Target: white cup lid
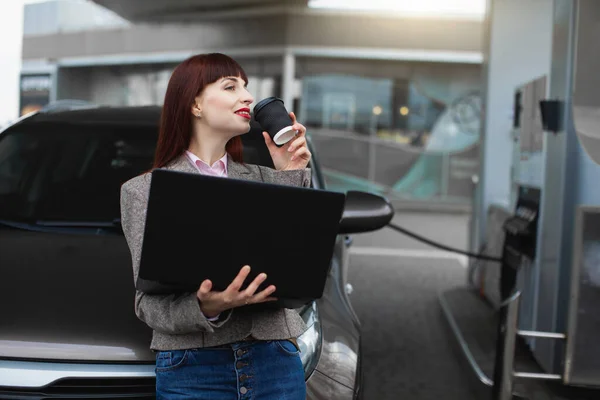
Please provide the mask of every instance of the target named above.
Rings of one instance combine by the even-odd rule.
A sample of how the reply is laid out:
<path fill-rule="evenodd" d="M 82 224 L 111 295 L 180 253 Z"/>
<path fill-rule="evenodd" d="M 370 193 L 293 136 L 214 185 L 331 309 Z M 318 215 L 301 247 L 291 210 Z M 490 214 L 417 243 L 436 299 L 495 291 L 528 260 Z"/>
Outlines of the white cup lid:
<path fill-rule="evenodd" d="M 297 132 L 291 128 L 293 127 L 291 126 L 287 126 L 282 129 L 274 136 L 273 141 L 278 145 L 282 145 L 286 143 L 292 139 L 296 134 Z"/>

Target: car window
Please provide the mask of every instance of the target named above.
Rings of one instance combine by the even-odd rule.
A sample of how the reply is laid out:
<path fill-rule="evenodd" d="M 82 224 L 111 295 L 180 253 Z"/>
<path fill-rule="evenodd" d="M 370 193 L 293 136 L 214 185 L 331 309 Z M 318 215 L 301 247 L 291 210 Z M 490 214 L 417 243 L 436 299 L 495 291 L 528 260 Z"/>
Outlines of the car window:
<path fill-rule="evenodd" d="M 65 224 L 75 225 L 104 223 L 111 224 L 120 217 L 120 186 L 129 179 L 151 169 L 157 137 L 156 127 L 116 127 L 105 125 L 38 124 L 18 125 L 0 134 L 0 220 L 28 223 Z M 313 185 L 317 188 L 324 188 L 324 183 L 314 156 L 310 166 L 313 170 Z M 245 145 L 247 162 L 257 162 L 251 157 L 254 144 L 248 141 Z"/>
<path fill-rule="evenodd" d="M 82 223 L 111 222 L 120 217 L 119 193 L 123 182 L 151 168 L 156 140 L 155 129 L 114 128 L 109 126 L 79 126 L 59 125 L 39 127 L 34 126 L 24 127 L 16 126 L 0 136 L 0 219 L 29 223 L 48 222 Z"/>

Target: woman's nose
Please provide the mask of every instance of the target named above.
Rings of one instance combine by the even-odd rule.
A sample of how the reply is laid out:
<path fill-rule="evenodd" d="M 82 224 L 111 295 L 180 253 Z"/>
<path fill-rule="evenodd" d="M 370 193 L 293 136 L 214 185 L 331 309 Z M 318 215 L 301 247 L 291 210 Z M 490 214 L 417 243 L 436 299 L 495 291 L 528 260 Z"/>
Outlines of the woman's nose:
<path fill-rule="evenodd" d="M 246 90 L 246 92 L 241 101 L 247 105 L 248 105 L 254 102 L 254 99 L 252 95 Z"/>

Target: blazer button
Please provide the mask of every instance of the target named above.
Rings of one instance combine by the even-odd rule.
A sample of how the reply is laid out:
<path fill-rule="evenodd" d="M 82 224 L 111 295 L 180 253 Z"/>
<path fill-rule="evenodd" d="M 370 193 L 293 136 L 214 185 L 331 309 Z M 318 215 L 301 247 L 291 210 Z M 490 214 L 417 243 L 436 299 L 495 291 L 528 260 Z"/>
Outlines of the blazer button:
<path fill-rule="evenodd" d="M 244 355 L 244 351 L 242 349 L 238 349 L 236 353 L 238 357 L 242 357 Z"/>
<path fill-rule="evenodd" d="M 244 367 L 244 363 L 242 361 L 238 361 L 236 364 L 236 369 L 240 369 Z"/>
<path fill-rule="evenodd" d="M 247 378 L 248 378 L 246 374 L 241 374 L 239 378 L 241 382 L 243 382 L 247 380 Z"/>
<path fill-rule="evenodd" d="M 240 393 L 243 395 L 247 393 L 248 391 L 249 390 L 245 387 L 241 387 L 240 389 Z"/>

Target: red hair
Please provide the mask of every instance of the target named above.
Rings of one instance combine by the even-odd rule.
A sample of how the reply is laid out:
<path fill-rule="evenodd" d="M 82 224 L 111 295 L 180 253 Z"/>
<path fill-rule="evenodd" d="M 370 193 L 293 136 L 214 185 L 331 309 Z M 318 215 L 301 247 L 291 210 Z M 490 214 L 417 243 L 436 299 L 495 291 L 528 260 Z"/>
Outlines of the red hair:
<path fill-rule="evenodd" d="M 191 109 L 197 96 L 201 94 L 205 87 L 221 78 L 230 76 L 241 77 L 247 84 L 248 80 L 243 68 L 234 60 L 228 56 L 218 53 L 194 55 L 184 61 L 175 68 L 170 78 L 166 92 L 161 114 L 159 135 L 155 155 L 153 168 L 161 168 L 184 153 L 189 147 L 191 139 L 193 122 Z M 237 162 L 243 162 L 241 136 L 236 136 L 229 140 L 226 146 L 227 153 Z"/>

